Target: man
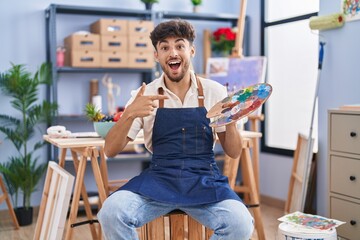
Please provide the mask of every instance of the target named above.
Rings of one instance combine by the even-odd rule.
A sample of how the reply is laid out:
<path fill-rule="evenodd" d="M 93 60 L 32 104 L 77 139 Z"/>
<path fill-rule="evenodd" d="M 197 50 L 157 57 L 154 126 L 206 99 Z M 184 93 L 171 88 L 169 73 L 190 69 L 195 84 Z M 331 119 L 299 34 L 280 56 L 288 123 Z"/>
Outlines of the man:
<path fill-rule="evenodd" d="M 190 61 L 196 52 L 193 44 L 195 37 L 195 32 L 192 25 L 182 20 L 174 20 L 161 23 L 149 34 L 155 48 L 154 57 L 160 64 L 164 73 L 157 79 L 147 85 L 143 84 L 138 91 L 130 100 L 118 123 L 109 131 L 105 143 L 105 152 L 107 156 L 114 156 L 124 148 L 128 142 L 134 139 L 139 131 L 143 128 L 146 148 L 153 153 L 152 160 L 148 169 L 132 179 L 117 191 L 109 196 L 103 205 L 98 215 L 106 239 L 137 239 L 137 228 L 158 217 L 176 209 L 182 210 L 204 225 L 215 231 L 211 239 L 225 239 L 230 240 L 249 239 L 253 230 L 253 219 L 249 212 L 239 198 L 229 187 L 227 178 L 221 174 L 214 160 L 213 145 L 213 131 L 209 126 L 209 120 L 206 116 L 207 110 L 227 95 L 225 87 L 213 81 L 196 77 L 190 69 Z M 215 129 L 221 144 L 227 155 L 234 158 L 240 157 L 242 141 L 234 123 Z"/>

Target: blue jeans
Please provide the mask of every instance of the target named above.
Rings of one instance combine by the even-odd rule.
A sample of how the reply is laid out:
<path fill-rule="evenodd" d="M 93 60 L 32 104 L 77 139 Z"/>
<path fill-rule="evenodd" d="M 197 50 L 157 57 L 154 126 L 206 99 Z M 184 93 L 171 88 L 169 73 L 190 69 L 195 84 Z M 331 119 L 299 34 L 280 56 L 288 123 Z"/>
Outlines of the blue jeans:
<path fill-rule="evenodd" d="M 176 205 L 161 203 L 152 200 L 132 192 L 124 190 L 121 190 L 114 193 L 107 198 L 98 214 L 98 219 L 100 223 L 106 240 L 129 240 L 138 239 L 136 228 L 140 227 L 158 217 L 168 213 L 173 210 L 179 209 L 185 212 L 204 225 L 214 230 L 211 240 L 223 239 L 226 240 L 246 240 L 250 239 L 254 228 L 252 216 L 244 204 L 235 200 L 226 200 L 216 203 L 206 204 L 194 206 L 181 207 Z"/>

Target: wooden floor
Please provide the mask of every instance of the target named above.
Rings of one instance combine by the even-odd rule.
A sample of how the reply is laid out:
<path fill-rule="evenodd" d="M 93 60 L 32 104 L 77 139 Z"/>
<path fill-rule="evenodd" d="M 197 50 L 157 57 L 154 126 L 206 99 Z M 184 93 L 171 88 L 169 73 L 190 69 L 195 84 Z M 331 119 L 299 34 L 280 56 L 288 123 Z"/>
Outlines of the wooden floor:
<path fill-rule="evenodd" d="M 33 239 L 33 236 L 36 223 L 36 215 L 34 218 L 34 223 L 31 225 L 22 227 L 18 230 L 14 230 L 13 225 L 7 211 L 0 211 L 0 240 L 24 240 Z M 265 234 L 267 240 L 275 240 L 279 223 L 277 220 L 280 217 L 284 215 L 282 209 L 272 207 L 262 204 L 261 209 L 263 219 L 263 223 L 265 227 Z M 91 233 L 90 235 L 88 224 L 83 226 L 77 227 L 74 231 L 73 239 L 76 240 L 91 239 Z M 252 240 L 257 240 L 256 233 L 255 230 Z"/>

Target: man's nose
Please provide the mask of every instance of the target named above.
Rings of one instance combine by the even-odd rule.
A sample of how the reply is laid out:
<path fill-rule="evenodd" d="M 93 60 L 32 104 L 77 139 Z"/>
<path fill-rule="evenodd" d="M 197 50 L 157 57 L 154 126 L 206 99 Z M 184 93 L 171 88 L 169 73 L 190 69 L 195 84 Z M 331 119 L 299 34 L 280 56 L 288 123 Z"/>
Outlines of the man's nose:
<path fill-rule="evenodd" d="M 170 51 L 170 55 L 171 57 L 175 57 L 178 56 L 178 52 L 176 48 L 172 48 Z"/>

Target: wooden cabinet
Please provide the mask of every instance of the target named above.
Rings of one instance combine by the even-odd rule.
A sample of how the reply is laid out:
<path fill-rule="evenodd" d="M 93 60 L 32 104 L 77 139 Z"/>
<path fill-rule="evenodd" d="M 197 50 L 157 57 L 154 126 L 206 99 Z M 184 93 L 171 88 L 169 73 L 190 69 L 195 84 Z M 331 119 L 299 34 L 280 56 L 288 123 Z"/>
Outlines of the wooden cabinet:
<path fill-rule="evenodd" d="M 347 223 L 337 228 L 338 235 L 343 238 L 350 239 L 359 239 L 360 233 L 360 111 L 329 110 L 328 115 L 328 137 L 329 185 L 330 217 Z"/>

